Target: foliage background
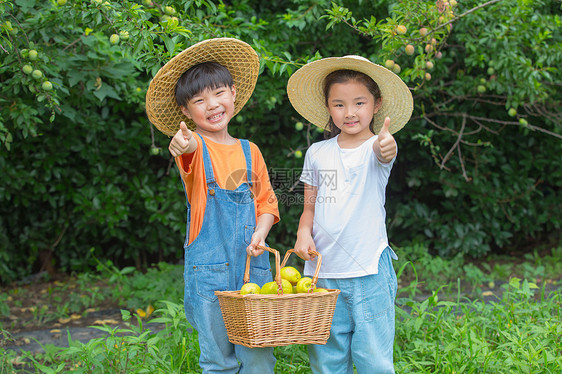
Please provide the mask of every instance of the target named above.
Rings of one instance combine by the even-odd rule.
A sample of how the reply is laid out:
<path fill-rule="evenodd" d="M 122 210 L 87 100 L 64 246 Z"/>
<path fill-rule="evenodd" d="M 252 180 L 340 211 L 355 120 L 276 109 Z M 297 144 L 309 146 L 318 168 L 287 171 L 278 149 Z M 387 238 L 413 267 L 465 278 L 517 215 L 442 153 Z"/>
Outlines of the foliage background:
<path fill-rule="evenodd" d="M 556 0 L 430 1 L 351 1 L 297 0 L 264 3 L 260 1 L 70 1 L 0 0 L 0 251 L 0 284 L 43 270 L 81 271 L 93 265 L 95 257 L 141 268 L 160 260 L 180 261 L 185 230 L 185 201 L 177 172 L 167 150 L 168 138 L 150 126 L 143 108 L 144 98 L 150 79 L 165 62 L 191 44 L 210 37 L 233 36 L 249 43 L 260 53 L 262 68 L 254 96 L 229 128 L 234 136 L 250 138 L 260 147 L 269 165 L 283 220 L 272 229 L 268 244 L 283 251 L 293 245 L 300 211 L 298 176 L 303 160 L 294 156 L 324 135 L 307 125 L 299 132 L 294 123 L 302 121 L 286 99 L 286 80 L 302 63 L 323 57 L 357 54 L 382 64 L 392 59 L 414 94 L 415 110 L 407 127 L 396 135 L 400 154 L 392 173 L 387 195 L 388 230 L 392 243 L 397 247 L 420 242 L 433 254 L 482 256 L 492 253 L 508 253 L 559 241 L 562 216 L 559 194 L 561 185 L 561 74 L 558 67 L 562 65 L 561 4 Z M 25 64 L 43 73 L 39 80 L 24 72 Z M 404 46 L 413 44 L 416 53 L 407 56 Z M 121 36 L 117 44 L 109 42 L 113 34 Z M 407 26 L 404 34 L 397 33 L 397 25 Z M 50 81 L 54 89 L 46 91 L 44 81 Z M 421 26 L 430 30 L 426 36 L 419 34 Z"/>

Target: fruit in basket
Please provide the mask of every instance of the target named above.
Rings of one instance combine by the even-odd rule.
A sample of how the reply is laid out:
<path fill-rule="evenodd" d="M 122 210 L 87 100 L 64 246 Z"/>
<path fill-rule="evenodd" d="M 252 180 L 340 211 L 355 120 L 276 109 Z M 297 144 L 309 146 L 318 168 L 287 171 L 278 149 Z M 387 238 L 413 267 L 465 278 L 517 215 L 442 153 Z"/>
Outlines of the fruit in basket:
<path fill-rule="evenodd" d="M 263 294 L 277 294 L 278 292 L 278 286 L 276 282 L 274 281 L 270 281 L 272 282 L 265 283 L 261 288 L 260 293 Z"/>
<path fill-rule="evenodd" d="M 314 288 L 316 289 L 312 292 L 319 293 L 326 293 L 329 291 L 324 288 Z"/>
<path fill-rule="evenodd" d="M 285 279 L 289 281 L 292 285 L 296 285 L 299 280 L 301 279 L 301 275 L 299 271 L 295 268 L 291 266 L 286 266 L 281 269 L 280 274 L 282 279 Z"/>
<path fill-rule="evenodd" d="M 240 291 L 240 295 L 253 294 L 260 294 L 260 290 L 261 290 L 259 285 L 255 283 L 247 283 L 243 285 Z"/>
<path fill-rule="evenodd" d="M 312 279 L 309 277 L 302 277 L 297 283 L 296 287 L 297 293 L 305 293 L 309 292 L 310 289 L 312 284 Z"/>
<path fill-rule="evenodd" d="M 282 284 L 283 294 L 290 294 L 294 293 L 293 290 L 293 285 L 288 280 L 284 279 L 282 279 Z"/>

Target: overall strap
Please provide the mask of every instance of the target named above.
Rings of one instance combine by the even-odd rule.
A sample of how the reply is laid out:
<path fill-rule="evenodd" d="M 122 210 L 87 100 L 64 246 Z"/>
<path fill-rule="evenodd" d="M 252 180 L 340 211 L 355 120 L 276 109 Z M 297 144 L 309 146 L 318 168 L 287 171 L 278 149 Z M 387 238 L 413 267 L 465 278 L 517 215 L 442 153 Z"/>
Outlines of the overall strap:
<path fill-rule="evenodd" d="M 200 134 L 196 134 L 200 137 L 202 146 L 203 157 L 206 180 L 207 185 L 212 184 L 210 183 L 215 183 L 215 180 L 211 161 L 209 153 L 207 147 L 203 138 Z"/>
<path fill-rule="evenodd" d="M 248 183 L 251 187 L 253 183 L 252 180 L 252 165 L 251 152 L 249 142 L 247 139 L 240 139 L 240 140 L 245 158 L 246 162 L 247 172 L 247 179 Z"/>

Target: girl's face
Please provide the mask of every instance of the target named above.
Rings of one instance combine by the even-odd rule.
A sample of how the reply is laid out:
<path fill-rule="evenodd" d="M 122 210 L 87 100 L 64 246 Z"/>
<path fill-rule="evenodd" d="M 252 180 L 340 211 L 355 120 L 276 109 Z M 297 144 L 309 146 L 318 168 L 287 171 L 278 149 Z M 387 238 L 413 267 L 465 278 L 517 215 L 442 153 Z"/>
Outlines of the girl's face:
<path fill-rule="evenodd" d="M 229 122 L 233 116 L 235 109 L 235 100 L 236 92 L 235 87 L 222 86 L 215 89 L 208 89 L 194 96 L 188 101 L 186 106 L 181 107 L 183 113 L 195 123 L 198 131 L 202 133 L 215 133 L 219 131 L 226 130 Z"/>
<path fill-rule="evenodd" d="M 382 102 L 375 99 L 365 85 L 355 80 L 350 80 L 343 83 L 335 83 L 330 87 L 327 102 L 329 113 L 334 123 L 341 131 L 341 135 L 362 138 L 367 138 L 373 135 L 369 127 L 374 115 L 380 108 Z"/>

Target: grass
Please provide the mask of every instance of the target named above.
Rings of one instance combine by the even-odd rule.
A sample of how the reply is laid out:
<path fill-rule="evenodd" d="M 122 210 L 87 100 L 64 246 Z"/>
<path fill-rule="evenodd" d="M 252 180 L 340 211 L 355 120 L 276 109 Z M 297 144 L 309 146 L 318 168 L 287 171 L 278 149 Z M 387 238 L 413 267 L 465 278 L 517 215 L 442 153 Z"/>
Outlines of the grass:
<path fill-rule="evenodd" d="M 462 258 L 446 259 L 429 256 L 421 245 L 398 249 L 401 259 L 396 264 L 400 287 L 397 302 L 396 333 L 394 354 L 396 373 L 559 373 L 562 369 L 562 330 L 560 307 L 561 297 L 559 288 L 562 262 L 562 247 L 543 254 L 531 253 L 518 262 L 507 259 L 490 258 L 480 263 L 465 262 Z M 68 348 L 46 345 L 42 354 L 24 353 L 20 355 L 0 347 L 0 374 L 17 373 L 197 373 L 199 350 L 196 332 L 189 334 L 189 326 L 184 316 L 181 298 L 182 266 L 161 264 L 143 274 L 131 268 L 117 269 L 110 263 L 99 263 L 98 273 L 76 276 L 75 281 L 59 285 L 66 293 L 69 304 L 57 311 L 37 311 L 37 318 L 42 321 L 64 317 L 85 308 L 91 308 L 103 298 L 122 300 L 122 323 L 119 328 L 104 326 L 95 327 L 107 333 L 106 337 L 93 339 L 85 344 L 68 337 Z M 276 373 L 310 373 L 305 345 L 293 345 L 274 348 L 277 359 Z M 9 326 L 0 326 L 0 338 L 10 341 Z M 0 294 L 0 300 L 16 302 L 13 294 Z M 165 325 L 165 329 L 154 329 L 156 323 Z M 55 298 L 59 290 L 53 289 L 50 297 Z M 104 282 L 112 287 L 101 287 Z M 5 306 L 0 312 L 8 313 Z M 157 310 L 149 309 L 153 304 Z"/>

